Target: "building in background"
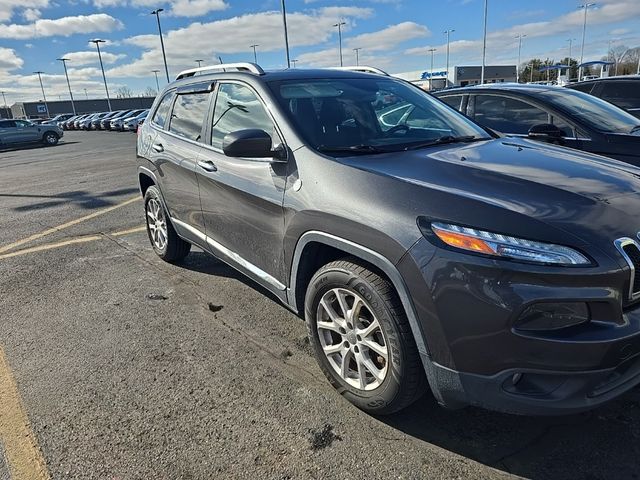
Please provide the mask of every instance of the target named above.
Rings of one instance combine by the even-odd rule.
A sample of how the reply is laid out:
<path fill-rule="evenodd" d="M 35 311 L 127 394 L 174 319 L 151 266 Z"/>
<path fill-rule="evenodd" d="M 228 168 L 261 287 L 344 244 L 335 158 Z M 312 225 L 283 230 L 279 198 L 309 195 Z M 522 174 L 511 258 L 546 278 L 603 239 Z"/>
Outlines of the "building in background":
<path fill-rule="evenodd" d="M 11 106 L 11 113 L 14 118 L 31 119 L 46 118 L 46 108 L 44 102 L 18 102 Z M 111 105 L 113 110 L 135 109 L 150 108 L 156 97 L 130 97 L 128 98 L 121 98 L 111 99 Z M 108 104 L 106 99 L 74 100 L 77 114 L 81 114 L 108 111 Z M 52 117 L 58 114 L 63 114 L 72 113 L 73 110 L 70 101 L 47 101 L 50 117 Z"/>
<path fill-rule="evenodd" d="M 431 89 L 438 90 L 449 87 L 461 87 L 480 84 L 482 66 L 454 66 L 449 69 L 448 76 L 446 69 L 422 70 L 393 74 L 393 76 L 407 80 L 418 85 L 422 88 L 429 90 L 431 82 Z M 490 65 L 485 67 L 485 83 L 503 83 L 516 81 L 516 65 Z"/>

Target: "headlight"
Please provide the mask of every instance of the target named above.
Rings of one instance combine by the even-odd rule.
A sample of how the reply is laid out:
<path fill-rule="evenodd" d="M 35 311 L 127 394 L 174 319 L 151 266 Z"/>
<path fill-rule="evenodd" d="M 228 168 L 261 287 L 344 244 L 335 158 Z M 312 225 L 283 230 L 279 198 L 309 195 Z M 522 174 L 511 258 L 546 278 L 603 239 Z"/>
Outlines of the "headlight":
<path fill-rule="evenodd" d="M 459 249 L 522 261 L 546 264 L 571 265 L 587 265 L 592 263 L 583 255 L 574 249 L 564 246 L 522 239 L 481 230 L 449 224 L 435 222 L 430 224 L 432 231 L 441 241 L 450 246 Z"/>

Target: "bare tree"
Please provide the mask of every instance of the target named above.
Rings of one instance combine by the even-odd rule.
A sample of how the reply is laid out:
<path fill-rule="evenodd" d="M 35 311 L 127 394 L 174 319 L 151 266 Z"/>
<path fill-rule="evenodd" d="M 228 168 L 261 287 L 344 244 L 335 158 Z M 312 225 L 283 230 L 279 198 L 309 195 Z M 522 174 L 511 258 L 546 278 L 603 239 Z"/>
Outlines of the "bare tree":
<path fill-rule="evenodd" d="M 125 86 L 122 86 L 117 89 L 116 93 L 116 97 L 119 98 L 129 98 L 133 96 L 133 92 L 129 87 Z"/>
<path fill-rule="evenodd" d="M 153 88 L 148 86 L 143 93 L 143 96 L 146 97 L 154 97 L 156 96 L 158 92 Z"/>

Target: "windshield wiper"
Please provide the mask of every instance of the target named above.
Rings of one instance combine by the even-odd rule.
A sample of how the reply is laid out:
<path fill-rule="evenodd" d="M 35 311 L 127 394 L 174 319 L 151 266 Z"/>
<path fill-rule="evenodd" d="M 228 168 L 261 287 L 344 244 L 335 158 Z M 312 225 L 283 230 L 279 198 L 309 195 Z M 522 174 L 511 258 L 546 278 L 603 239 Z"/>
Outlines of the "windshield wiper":
<path fill-rule="evenodd" d="M 368 154 L 385 153 L 389 153 L 389 150 L 382 149 L 372 145 L 360 144 L 361 145 L 343 146 L 331 146 L 321 145 L 317 147 L 317 150 L 327 153 L 355 153 Z"/>
<path fill-rule="evenodd" d="M 419 143 L 410 145 L 404 148 L 404 150 L 411 150 L 418 149 L 431 146 L 455 143 L 467 143 L 475 141 L 480 141 L 489 140 L 489 138 L 472 136 L 455 136 L 447 135 L 438 138 L 434 140 L 427 142 Z"/>

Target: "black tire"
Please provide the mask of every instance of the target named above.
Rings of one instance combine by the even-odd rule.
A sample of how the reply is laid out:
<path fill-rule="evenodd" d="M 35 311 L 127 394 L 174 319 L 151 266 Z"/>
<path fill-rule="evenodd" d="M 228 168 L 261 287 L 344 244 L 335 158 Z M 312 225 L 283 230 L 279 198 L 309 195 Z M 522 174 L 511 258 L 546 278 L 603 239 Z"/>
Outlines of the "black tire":
<path fill-rule="evenodd" d="M 48 131 L 43 135 L 43 139 L 42 140 L 45 145 L 50 146 L 54 146 L 58 144 L 59 138 L 58 134 L 52 131 Z"/>
<path fill-rule="evenodd" d="M 156 186 L 152 185 L 147 190 L 144 197 L 145 215 L 145 222 L 149 239 L 152 246 L 157 255 L 164 260 L 171 263 L 175 263 L 185 258 L 190 253 L 191 244 L 187 242 L 178 236 L 170 220 L 163 203 L 160 192 Z M 150 226 L 151 219 L 148 214 L 149 204 L 153 201 L 159 205 L 161 215 L 164 217 L 164 221 L 166 225 L 166 241 L 163 246 L 159 247 L 153 237 L 152 230 Z"/>
<path fill-rule="evenodd" d="M 307 289 L 305 301 L 305 316 L 308 333 L 316 358 L 323 372 L 333 386 L 348 400 L 362 410 L 375 415 L 386 415 L 404 409 L 423 395 L 426 389 L 426 378 L 407 318 L 394 287 L 383 277 L 369 269 L 353 257 L 329 263 L 321 268 L 312 278 Z M 358 389 L 346 382 L 332 366 L 322 348 L 317 328 L 317 314 L 320 301 L 327 292 L 337 288 L 343 289 L 357 294 L 377 319 L 383 334 L 388 353 L 387 373 L 384 379 L 376 388 L 369 390 Z"/>

